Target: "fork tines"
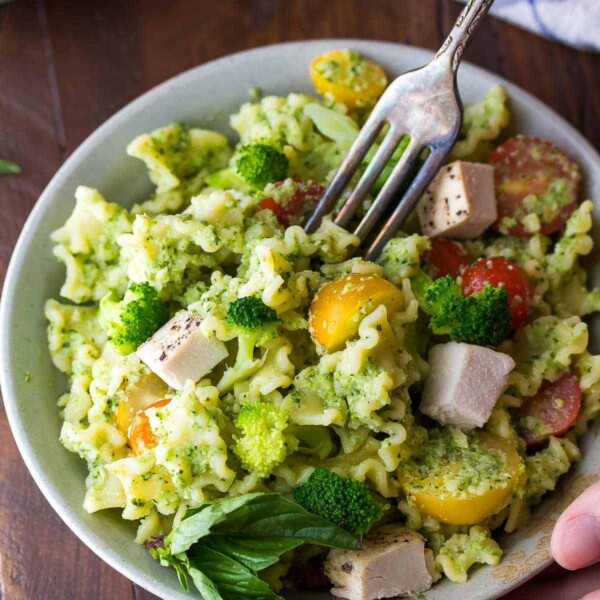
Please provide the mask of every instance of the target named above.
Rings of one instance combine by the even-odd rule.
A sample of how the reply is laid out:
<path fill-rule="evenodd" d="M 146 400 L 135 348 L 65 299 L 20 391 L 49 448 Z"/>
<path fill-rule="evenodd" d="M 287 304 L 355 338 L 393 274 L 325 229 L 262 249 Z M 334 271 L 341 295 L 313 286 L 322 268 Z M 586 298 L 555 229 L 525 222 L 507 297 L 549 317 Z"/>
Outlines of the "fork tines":
<path fill-rule="evenodd" d="M 364 252 L 364 257 L 369 260 L 377 258 L 385 245 L 397 232 L 439 169 L 457 137 L 462 121 L 462 111 L 456 92 L 454 75 L 447 61 L 433 61 L 424 67 L 401 76 L 392 83 L 379 100 L 305 226 L 306 231 L 311 232 L 317 228 L 323 216 L 334 210 L 343 192 L 365 160 L 367 154 L 383 132 L 383 138 L 373 158 L 367 165 L 357 184 L 335 217 L 334 222 L 343 227 L 347 227 L 405 136 L 409 137 L 408 144 L 384 185 L 354 232 L 363 243 L 377 224 L 392 208 L 393 201 L 399 200 L 389 218 Z M 402 185 L 408 183 L 421 156 L 425 158 L 403 195 L 398 195 Z"/>

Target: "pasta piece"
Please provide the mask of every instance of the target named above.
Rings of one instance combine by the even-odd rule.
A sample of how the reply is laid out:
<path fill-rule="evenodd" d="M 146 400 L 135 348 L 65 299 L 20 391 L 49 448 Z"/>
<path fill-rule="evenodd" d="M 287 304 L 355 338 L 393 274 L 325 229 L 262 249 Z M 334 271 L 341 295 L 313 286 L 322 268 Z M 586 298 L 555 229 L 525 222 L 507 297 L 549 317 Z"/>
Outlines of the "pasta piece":
<path fill-rule="evenodd" d="M 489 531 L 479 526 L 472 526 L 467 534 L 455 534 L 444 543 L 436 557 L 436 564 L 445 575 L 452 581 L 458 583 L 463 583 L 467 581 L 469 569 L 476 564 L 498 565 L 502 556 L 502 551 L 496 541 L 491 538 Z"/>
<path fill-rule="evenodd" d="M 119 236 L 131 230 L 131 218 L 127 211 L 117 204 L 107 202 L 97 190 L 80 185 L 75 192 L 76 204 L 72 214 L 61 228 L 52 233 L 51 239 L 58 244 L 54 247 L 54 254 L 66 267 L 66 280 L 61 289 L 61 296 L 75 302 L 86 302 L 92 300 L 99 300 L 109 292 L 123 293 L 127 284 L 126 273 L 126 261 L 117 242 Z"/>

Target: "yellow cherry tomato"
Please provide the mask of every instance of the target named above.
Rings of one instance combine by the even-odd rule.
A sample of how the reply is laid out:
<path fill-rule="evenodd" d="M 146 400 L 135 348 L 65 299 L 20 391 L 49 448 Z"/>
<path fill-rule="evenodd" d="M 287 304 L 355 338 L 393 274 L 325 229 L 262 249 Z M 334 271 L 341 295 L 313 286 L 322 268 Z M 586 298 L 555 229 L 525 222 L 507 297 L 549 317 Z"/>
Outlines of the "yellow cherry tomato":
<path fill-rule="evenodd" d="M 137 413 L 164 397 L 168 390 L 168 386 L 159 377 L 152 373 L 141 376 L 139 380 L 128 390 L 126 398 L 120 401 L 116 413 L 116 424 L 118 429 L 126 436 L 130 426 Z"/>
<path fill-rule="evenodd" d="M 445 523 L 455 525 L 473 525 L 498 512 L 506 505 L 518 484 L 524 469 L 523 462 L 513 444 L 508 441 L 484 432 L 480 432 L 469 438 L 469 458 L 466 454 L 446 453 L 434 466 L 428 465 L 427 474 L 421 477 L 415 472 L 400 476 L 401 484 L 410 502 L 423 513 Z M 502 458 L 502 464 L 497 471 L 488 472 L 491 462 L 489 457 Z M 474 473 L 475 481 L 466 481 L 465 473 Z M 477 453 L 481 457 L 478 464 Z"/>
<path fill-rule="evenodd" d="M 404 295 L 396 286 L 381 277 L 371 274 L 360 274 L 356 273 L 341 277 L 326 284 L 316 294 L 309 310 L 309 324 L 312 337 L 319 344 L 323 345 L 330 351 L 338 349 L 343 346 L 346 341 L 356 335 L 361 321 L 364 317 L 381 305 L 385 305 L 389 314 L 399 310 L 404 306 Z"/>
<path fill-rule="evenodd" d="M 151 428 L 148 416 L 146 414 L 145 410 L 141 410 L 135 417 L 132 422 L 129 432 L 129 444 L 134 454 L 139 455 L 145 451 L 156 446 L 159 441 Z M 171 399 L 163 399 L 150 405 L 146 408 L 157 408 L 167 405 Z"/>
<path fill-rule="evenodd" d="M 364 59 L 360 54 L 350 50 L 333 50 L 316 57 L 310 64 L 309 73 L 316 90 L 323 96 L 344 104 L 349 108 L 354 108 L 374 104 L 387 86 L 387 76 L 381 67 L 375 63 Z"/>

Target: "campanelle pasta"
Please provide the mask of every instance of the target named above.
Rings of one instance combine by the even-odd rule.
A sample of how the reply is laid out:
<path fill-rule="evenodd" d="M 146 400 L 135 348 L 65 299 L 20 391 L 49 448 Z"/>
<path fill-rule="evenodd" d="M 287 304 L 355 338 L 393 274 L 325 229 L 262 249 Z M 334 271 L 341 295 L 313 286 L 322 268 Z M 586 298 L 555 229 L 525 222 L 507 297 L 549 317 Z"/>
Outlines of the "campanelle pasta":
<path fill-rule="evenodd" d="M 588 327 L 581 317 L 600 310 L 600 291 L 588 289 L 579 258 L 591 252 L 592 202 L 585 201 L 571 214 L 556 242 L 538 231 L 528 237 L 484 236 L 464 243 L 469 260 L 501 256 L 523 267 L 534 288 L 531 322 L 498 347 L 517 362 L 484 430 L 520 449 L 524 469 L 509 502 L 476 526 L 448 525 L 422 512 L 402 490 L 405 465 L 420 453 L 432 427 L 417 411 L 417 401 L 429 372 L 428 349 L 435 342 L 428 328 L 424 288 L 431 279 L 423 262 L 432 245 L 413 220 L 389 243 L 376 263 L 350 257 L 360 240 L 327 217 L 311 235 L 297 225 L 283 227 L 264 201 L 303 179 L 326 183 L 346 150 L 347 144 L 324 133 L 305 108 L 313 103 L 353 120 L 350 137 L 365 115 L 336 103 L 293 93 L 286 97 L 269 96 L 243 105 L 230 121 L 242 144 L 259 141 L 275 144 L 289 160 L 288 180 L 258 189 L 242 186 L 232 168 L 242 146 L 231 147 L 221 133 L 173 124 L 135 138 L 126 151 L 144 162 L 156 190 L 150 198 L 128 210 L 104 198 L 101 191 L 82 186 L 77 188 L 72 216 L 53 235 L 56 256 L 66 267 L 66 280 L 60 292 L 65 301 L 47 300 L 49 349 L 55 366 L 69 377 L 68 389 L 58 402 L 64 421 L 60 442 L 85 460 L 89 471 L 83 503 L 87 511 L 122 508 L 122 518 L 140 522 L 136 541 L 141 543 L 169 531 L 190 506 L 229 495 L 271 490 L 289 494 L 319 465 L 367 484 L 392 506 L 394 518 L 421 532 L 436 555 L 437 569 L 454 581 L 465 581 L 473 564 L 498 564 L 502 553 L 491 531 L 502 527 L 508 532 L 525 524 L 530 510 L 579 457 L 576 437 L 600 411 L 600 357 L 588 353 Z M 148 282 L 172 313 L 184 308 L 201 317 L 201 334 L 224 343 L 230 356 L 199 381 L 188 380 L 181 390 L 169 389 L 134 353 L 120 354 L 108 339 L 97 303 L 109 293 L 121 298 L 130 284 Z M 319 289 L 329 281 L 352 274 L 383 277 L 401 290 L 403 307 L 390 314 L 383 304 L 362 315 L 357 334 L 334 352 L 312 343 L 307 312 Z M 516 414 L 523 401 L 568 370 L 577 373 L 584 401 L 574 429 L 562 437 L 551 436 L 546 446 L 526 455 L 520 439 Z M 234 420 L 244 405 L 265 403 L 275 407 L 285 427 L 277 429 L 277 452 L 266 477 L 245 467 L 236 449 L 240 434 Z M 454 148 L 454 158 L 481 159 L 509 120 L 506 93 L 496 85 L 479 104 L 466 108 L 463 138 Z M 242 334 L 227 321 L 228 305 L 247 296 L 259 298 L 278 317 L 277 333 L 244 354 Z M 138 455 L 131 449 L 126 411 L 144 394 L 170 400 L 166 405 L 142 405 L 153 436 L 153 445 Z M 232 185 L 216 185 L 215 173 Z"/>

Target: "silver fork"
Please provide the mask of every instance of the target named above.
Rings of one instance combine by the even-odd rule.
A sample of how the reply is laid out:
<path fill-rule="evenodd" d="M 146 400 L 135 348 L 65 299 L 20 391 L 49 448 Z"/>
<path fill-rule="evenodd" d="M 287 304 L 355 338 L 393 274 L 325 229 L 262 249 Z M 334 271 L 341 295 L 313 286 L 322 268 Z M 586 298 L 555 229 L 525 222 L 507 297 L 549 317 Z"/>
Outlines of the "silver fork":
<path fill-rule="evenodd" d="M 310 233 L 318 227 L 323 216 L 330 213 L 383 128 L 387 125 L 388 130 L 377 151 L 354 189 L 334 219 L 336 224 L 346 227 L 403 138 L 407 135 L 411 138 L 409 143 L 385 184 L 355 231 L 362 243 L 389 206 L 424 150 L 429 152 L 417 174 L 387 221 L 363 255 L 368 261 L 378 257 L 385 245 L 397 232 L 441 166 L 456 140 L 462 124 L 462 105 L 456 83 L 456 73 L 464 50 L 494 0 L 469 0 L 444 43 L 432 61 L 425 66 L 396 78 L 381 96 L 328 187 L 305 225 L 305 230 Z"/>

